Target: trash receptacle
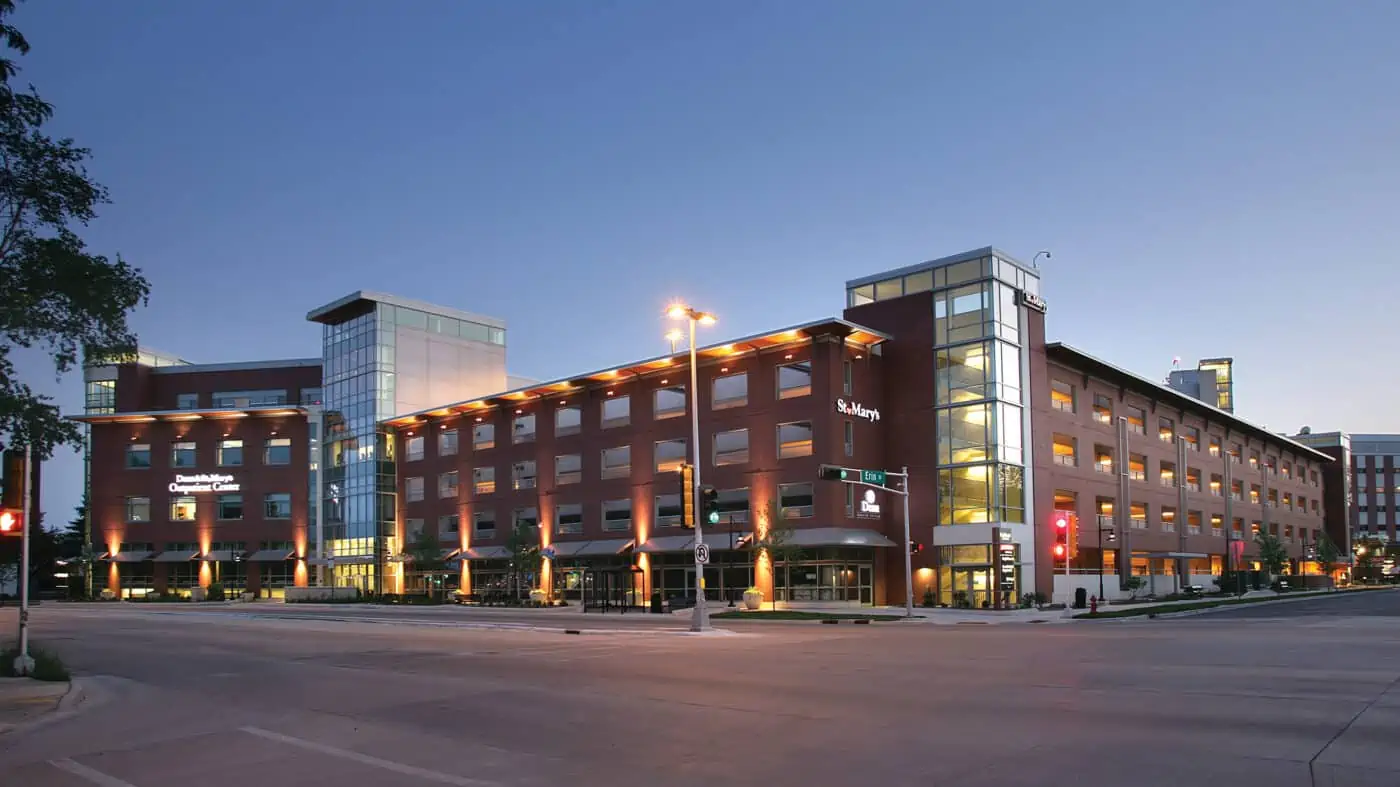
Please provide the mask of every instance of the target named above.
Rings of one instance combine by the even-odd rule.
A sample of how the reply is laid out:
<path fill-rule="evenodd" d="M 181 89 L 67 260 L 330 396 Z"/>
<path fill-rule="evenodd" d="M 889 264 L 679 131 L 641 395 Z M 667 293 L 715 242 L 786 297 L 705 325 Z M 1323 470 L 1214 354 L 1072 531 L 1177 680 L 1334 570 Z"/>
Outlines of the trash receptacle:
<path fill-rule="evenodd" d="M 1087 590 L 1082 587 L 1075 590 L 1074 599 L 1074 607 L 1078 609 L 1082 609 L 1087 607 Z"/>
<path fill-rule="evenodd" d="M 663 604 L 662 595 L 658 590 L 651 595 L 650 606 L 650 612 L 654 614 L 663 614 Z"/>

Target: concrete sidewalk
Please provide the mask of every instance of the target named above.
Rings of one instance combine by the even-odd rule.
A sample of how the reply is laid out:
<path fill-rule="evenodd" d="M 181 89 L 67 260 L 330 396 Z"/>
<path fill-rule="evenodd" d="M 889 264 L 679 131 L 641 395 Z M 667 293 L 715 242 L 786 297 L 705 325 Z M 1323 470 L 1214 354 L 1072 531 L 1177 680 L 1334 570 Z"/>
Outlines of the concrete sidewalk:
<path fill-rule="evenodd" d="M 69 696 L 75 694 L 75 684 L 67 682 L 47 682 L 24 678 L 0 678 L 0 734 L 31 725 L 48 715 L 57 712 Z"/>

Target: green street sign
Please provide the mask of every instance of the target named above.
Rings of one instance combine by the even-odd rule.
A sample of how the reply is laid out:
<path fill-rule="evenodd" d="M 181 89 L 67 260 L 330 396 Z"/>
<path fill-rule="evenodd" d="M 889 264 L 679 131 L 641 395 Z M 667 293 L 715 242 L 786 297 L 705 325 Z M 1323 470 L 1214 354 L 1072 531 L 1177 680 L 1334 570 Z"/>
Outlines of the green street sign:
<path fill-rule="evenodd" d="M 884 486 L 886 482 L 886 472 L 882 470 L 860 470 L 861 477 L 860 480 L 865 483 Z"/>

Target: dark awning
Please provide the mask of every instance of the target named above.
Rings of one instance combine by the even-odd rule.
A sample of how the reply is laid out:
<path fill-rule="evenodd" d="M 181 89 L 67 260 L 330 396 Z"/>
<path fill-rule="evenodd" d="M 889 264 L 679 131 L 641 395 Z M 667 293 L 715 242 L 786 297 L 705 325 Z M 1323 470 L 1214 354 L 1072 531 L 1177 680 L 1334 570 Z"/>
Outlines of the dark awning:
<path fill-rule="evenodd" d="M 633 539 L 606 539 L 602 540 L 559 542 L 551 545 L 555 557 L 574 557 L 616 555 L 621 554 L 635 543 Z"/>
<path fill-rule="evenodd" d="M 278 562 L 291 559 L 295 554 L 295 550 L 279 549 L 270 549 L 266 550 L 258 550 L 247 557 L 247 561 L 252 562 Z"/>
<path fill-rule="evenodd" d="M 637 547 L 636 552 L 652 554 L 656 553 L 683 552 L 691 550 L 694 545 L 694 537 L 690 535 L 653 537 Z M 711 543 L 708 539 L 705 543 Z"/>
<path fill-rule="evenodd" d="M 234 550 L 217 550 L 206 553 L 199 559 L 206 562 L 233 562 L 236 558 L 236 554 Z"/>
<path fill-rule="evenodd" d="M 128 552 L 122 552 L 115 555 L 109 555 L 104 559 L 119 563 L 128 563 L 143 562 L 149 560 L 154 553 L 151 551 L 130 551 Z"/>
<path fill-rule="evenodd" d="M 786 543 L 794 546 L 805 547 L 836 546 L 881 547 L 896 547 L 896 543 L 884 535 L 875 531 L 866 529 L 833 527 L 818 527 L 792 530 Z"/>
<path fill-rule="evenodd" d="M 200 553 L 196 550 L 177 550 L 163 552 L 153 558 L 153 562 L 164 563 L 176 563 L 193 561 Z"/>
<path fill-rule="evenodd" d="M 486 546 L 482 547 L 471 547 L 461 550 L 452 561 L 469 560 L 503 559 L 510 557 L 510 552 L 505 546 Z"/>

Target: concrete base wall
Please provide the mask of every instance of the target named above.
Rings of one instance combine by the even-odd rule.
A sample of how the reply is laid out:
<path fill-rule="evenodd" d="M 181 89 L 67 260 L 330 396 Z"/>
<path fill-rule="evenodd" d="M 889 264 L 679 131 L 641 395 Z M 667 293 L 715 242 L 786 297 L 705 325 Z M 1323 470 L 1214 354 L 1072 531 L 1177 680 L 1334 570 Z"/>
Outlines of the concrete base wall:
<path fill-rule="evenodd" d="M 285 602 L 290 603 L 303 603 L 348 600 L 356 599 L 359 591 L 355 588 L 345 587 L 287 587 L 285 591 Z"/>

